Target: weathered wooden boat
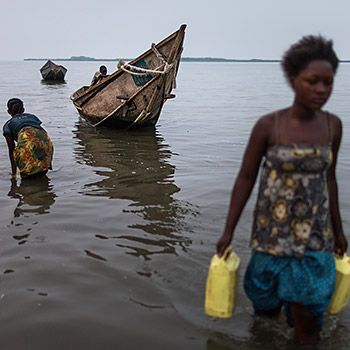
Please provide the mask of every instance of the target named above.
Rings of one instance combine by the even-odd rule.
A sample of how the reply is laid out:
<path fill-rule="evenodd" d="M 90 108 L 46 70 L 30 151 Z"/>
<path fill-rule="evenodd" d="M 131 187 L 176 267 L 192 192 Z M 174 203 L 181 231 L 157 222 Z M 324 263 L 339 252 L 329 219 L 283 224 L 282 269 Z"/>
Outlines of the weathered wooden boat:
<path fill-rule="evenodd" d="M 74 92 L 71 98 L 80 115 L 92 126 L 108 126 L 120 128 L 129 128 L 149 126 L 154 126 L 159 118 L 164 102 L 168 99 L 175 97 L 171 92 L 176 86 L 176 78 L 183 48 L 186 25 L 182 25 L 178 30 L 157 44 L 152 44 L 150 49 L 128 63 L 124 63 L 117 71 L 92 86 L 85 86 Z"/>
<path fill-rule="evenodd" d="M 67 70 L 64 66 L 55 64 L 55 63 L 50 60 L 48 60 L 40 70 L 43 79 L 47 81 L 63 81 L 65 77 Z"/>

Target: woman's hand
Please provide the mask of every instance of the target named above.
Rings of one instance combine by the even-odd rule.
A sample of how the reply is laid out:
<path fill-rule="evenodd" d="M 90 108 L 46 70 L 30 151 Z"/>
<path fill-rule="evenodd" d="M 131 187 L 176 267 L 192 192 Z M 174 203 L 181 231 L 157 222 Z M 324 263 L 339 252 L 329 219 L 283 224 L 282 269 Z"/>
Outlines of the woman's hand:
<path fill-rule="evenodd" d="M 342 233 L 335 236 L 334 253 L 338 256 L 343 257 L 347 250 L 348 244 L 347 240 L 344 234 Z"/>
<path fill-rule="evenodd" d="M 217 243 L 216 246 L 218 256 L 221 257 L 224 253 L 226 249 L 230 244 L 232 239 L 232 235 L 228 235 L 224 233 L 220 238 Z"/>

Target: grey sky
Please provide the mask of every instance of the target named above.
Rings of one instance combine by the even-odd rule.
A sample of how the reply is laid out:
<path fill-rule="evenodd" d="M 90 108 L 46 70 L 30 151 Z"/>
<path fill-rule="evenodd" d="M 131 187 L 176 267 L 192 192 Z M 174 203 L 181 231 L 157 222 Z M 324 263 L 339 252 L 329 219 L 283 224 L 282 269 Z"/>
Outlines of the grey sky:
<path fill-rule="evenodd" d="M 138 0 L 130 1 L 122 0 L 0 0 L 0 60 L 21 60 L 28 57 L 66 57 L 82 55 L 100 58 L 134 57 L 150 47 L 150 43 L 159 41 L 177 29 L 183 23 L 188 24 L 185 41 L 185 50 L 183 56 L 200 57 L 206 56 L 232 58 L 279 58 L 285 49 L 303 35 L 312 34 L 322 34 L 329 38 L 333 39 L 338 56 L 343 59 L 350 59 L 349 20 L 350 0 L 239 0 L 177 0 L 173 1 L 155 0 Z"/>

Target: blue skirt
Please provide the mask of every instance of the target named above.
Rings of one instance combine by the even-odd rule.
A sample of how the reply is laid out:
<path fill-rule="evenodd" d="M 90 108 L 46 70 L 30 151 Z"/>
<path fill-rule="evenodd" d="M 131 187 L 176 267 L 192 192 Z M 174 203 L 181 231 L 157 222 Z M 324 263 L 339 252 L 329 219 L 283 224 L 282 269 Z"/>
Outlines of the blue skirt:
<path fill-rule="evenodd" d="M 252 302 L 256 312 L 263 311 L 272 311 L 284 305 L 288 316 L 288 303 L 292 302 L 302 304 L 313 314 L 317 321 L 318 326 L 322 329 L 323 316 L 331 300 L 335 285 L 335 266 L 333 253 L 321 251 L 307 252 L 303 258 L 289 257 L 281 257 L 259 252 L 253 250 L 251 258 L 245 274 L 244 283 L 244 288 L 247 295 Z"/>

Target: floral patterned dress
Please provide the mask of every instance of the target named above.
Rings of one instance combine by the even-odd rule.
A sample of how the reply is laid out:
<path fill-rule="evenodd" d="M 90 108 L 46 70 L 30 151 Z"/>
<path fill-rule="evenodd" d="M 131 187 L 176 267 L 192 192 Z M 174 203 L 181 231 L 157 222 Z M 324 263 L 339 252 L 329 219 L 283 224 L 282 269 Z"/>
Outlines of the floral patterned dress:
<path fill-rule="evenodd" d="M 45 172 L 52 168 L 53 149 L 53 145 L 50 138 L 45 130 L 29 126 L 25 126 L 19 131 L 18 135 L 17 144 L 14 150 L 14 159 L 22 177 L 28 177 L 43 172 Z"/>
<path fill-rule="evenodd" d="M 331 145 L 309 145 L 277 144 L 268 148 L 261 176 L 258 197 L 255 209 L 251 242 L 251 247 L 257 251 L 271 254 L 275 256 L 292 256 L 301 257 L 310 251 L 323 251 L 332 252 L 334 244 L 329 215 L 327 179 L 327 171 L 332 161 L 332 154 Z"/>

